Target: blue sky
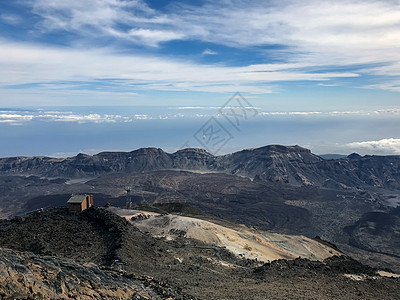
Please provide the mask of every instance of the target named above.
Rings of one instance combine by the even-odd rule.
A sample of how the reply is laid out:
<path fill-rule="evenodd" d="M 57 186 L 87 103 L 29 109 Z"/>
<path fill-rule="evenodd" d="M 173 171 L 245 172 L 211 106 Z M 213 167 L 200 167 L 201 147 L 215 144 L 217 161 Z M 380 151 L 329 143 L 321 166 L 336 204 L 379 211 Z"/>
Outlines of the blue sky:
<path fill-rule="evenodd" d="M 314 111 L 326 112 L 345 111 L 377 111 L 385 109 L 397 109 L 400 95 L 400 5 L 398 1 L 316 1 L 312 0 L 298 1 L 237 1 L 233 0 L 211 1 L 77 0 L 18 0 L 0 2 L 0 107 L 101 106 L 221 106 L 234 92 L 239 92 L 255 106 L 267 112 Z M 391 130 L 392 134 L 381 139 L 398 139 Z"/>

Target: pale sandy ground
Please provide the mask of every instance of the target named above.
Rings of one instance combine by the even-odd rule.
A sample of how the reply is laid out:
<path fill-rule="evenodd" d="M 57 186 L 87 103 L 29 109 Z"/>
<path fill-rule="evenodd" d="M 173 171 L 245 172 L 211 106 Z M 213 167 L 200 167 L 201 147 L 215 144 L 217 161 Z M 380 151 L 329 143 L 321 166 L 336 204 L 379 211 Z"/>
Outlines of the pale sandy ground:
<path fill-rule="evenodd" d="M 400 278 L 400 275 L 398 274 L 388 272 L 384 271 L 378 271 L 378 274 L 381 276 L 389 277 Z"/>
<path fill-rule="evenodd" d="M 363 274 L 344 274 L 344 276 L 350 279 L 357 281 L 362 281 L 372 279 L 377 279 L 380 277 L 374 276 L 370 276 Z M 387 277 L 400 278 L 400 275 L 398 274 L 388 272 L 384 271 L 379 271 L 377 272 L 380 276 L 385 277 Z"/>
<path fill-rule="evenodd" d="M 215 224 L 207 221 L 194 218 L 170 214 L 164 215 L 143 211 L 123 209 L 110 206 L 109 210 L 125 218 L 137 227 L 142 231 L 151 233 L 153 236 L 162 237 L 169 239 L 173 239 L 177 236 L 170 231 L 178 230 L 186 232 L 185 237 L 199 240 L 203 242 L 221 247 L 225 247 L 235 254 L 245 258 L 254 259 L 264 262 L 280 259 L 293 259 L 298 257 L 307 258 L 313 260 L 321 260 L 334 255 L 341 255 L 338 251 L 304 236 L 286 235 L 252 230 L 244 226 L 238 229 L 234 229 Z"/>

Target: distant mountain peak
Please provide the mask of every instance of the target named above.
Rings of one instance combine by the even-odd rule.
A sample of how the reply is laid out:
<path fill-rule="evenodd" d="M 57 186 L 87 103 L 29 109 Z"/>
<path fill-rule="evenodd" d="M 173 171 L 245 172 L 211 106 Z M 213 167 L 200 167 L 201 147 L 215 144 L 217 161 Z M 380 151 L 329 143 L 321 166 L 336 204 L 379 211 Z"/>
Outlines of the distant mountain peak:
<path fill-rule="evenodd" d="M 151 147 L 147 147 L 145 148 L 141 148 L 131 151 L 130 154 L 134 154 L 149 155 L 165 154 L 164 150 L 160 149 L 162 148 Z"/>
<path fill-rule="evenodd" d="M 266 146 L 268 147 L 270 151 L 281 152 L 304 152 L 311 153 L 311 151 L 309 149 L 302 147 L 298 145 L 291 146 L 277 145 L 269 145 L 271 146 Z"/>
<path fill-rule="evenodd" d="M 282 153 L 299 152 L 303 152 L 310 153 L 312 152 L 308 149 L 300 146 L 299 145 L 289 146 L 277 144 L 272 144 L 274 145 L 269 145 L 257 148 L 252 148 L 244 150 L 244 151 L 267 152 L 277 152 Z"/>
<path fill-rule="evenodd" d="M 210 156 L 214 156 L 208 152 L 204 149 L 200 148 L 185 148 L 177 151 L 175 153 L 183 154 L 184 153 L 195 153 L 202 154 Z"/>
<path fill-rule="evenodd" d="M 352 159 L 358 159 L 363 157 L 357 153 L 353 153 L 349 155 L 348 154 L 347 158 Z"/>

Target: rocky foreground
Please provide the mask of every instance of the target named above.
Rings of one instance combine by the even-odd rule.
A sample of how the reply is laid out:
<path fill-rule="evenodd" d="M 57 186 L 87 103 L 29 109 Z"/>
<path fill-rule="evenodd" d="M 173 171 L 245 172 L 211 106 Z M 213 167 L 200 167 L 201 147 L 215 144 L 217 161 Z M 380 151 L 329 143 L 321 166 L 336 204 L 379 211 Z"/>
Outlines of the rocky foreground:
<path fill-rule="evenodd" d="M 100 268 L 94 264 L 81 265 L 71 260 L 62 259 L 52 256 L 41 256 L 28 252 L 18 252 L 7 249 L 0 249 L 0 299 L 136 299 L 140 300 L 149 299 L 163 299 L 166 294 L 172 297 L 178 297 L 175 293 L 169 291 L 165 284 L 160 283 L 154 284 L 153 279 L 137 278 L 133 278 L 123 273 L 108 269 Z"/>
<path fill-rule="evenodd" d="M 400 282 L 395 278 L 381 277 L 375 269 L 364 265 L 346 256 L 334 256 L 321 261 L 299 258 L 292 260 L 281 259 L 265 263 L 250 259 L 241 258 L 224 248 L 186 237 L 184 232 L 171 233 L 175 238 L 156 237 L 140 230 L 126 220 L 103 208 L 92 208 L 79 214 L 69 214 L 66 209 L 61 208 L 46 211 L 29 216 L 25 221 L 0 221 L 0 269 L 0 296 L 4 299 L 60 299 L 64 298 L 89 299 L 240 299 L 397 299 Z"/>

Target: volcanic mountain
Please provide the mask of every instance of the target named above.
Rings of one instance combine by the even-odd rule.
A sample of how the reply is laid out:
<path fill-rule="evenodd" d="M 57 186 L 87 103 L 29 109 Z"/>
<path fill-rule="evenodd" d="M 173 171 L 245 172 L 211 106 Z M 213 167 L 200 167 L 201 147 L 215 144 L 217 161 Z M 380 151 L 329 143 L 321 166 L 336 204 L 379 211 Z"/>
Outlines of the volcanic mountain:
<path fill-rule="evenodd" d="M 400 187 L 400 156 L 367 156 L 351 155 L 345 158 L 326 160 L 314 154 L 310 150 L 297 146 L 272 145 L 254 149 L 249 149 L 226 155 L 215 156 L 201 149 L 190 148 L 181 150 L 171 154 L 157 148 L 143 148 L 130 152 L 103 152 L 92 156 L 83 154 L 67 158 L 33 157 L 0 158 L 0 174 L 9 175 L 35 175 L 43 177 L 81 178 L 88 177 L 95 177 L 99 175 L 113 173 L 136 173 L 160 170 L 181 170 L 224 173 L 242 176 L 261 181 L 285 183 L 298 186 L 309 185 L 337 188 L 368 186 L 396 189 Z"/>

